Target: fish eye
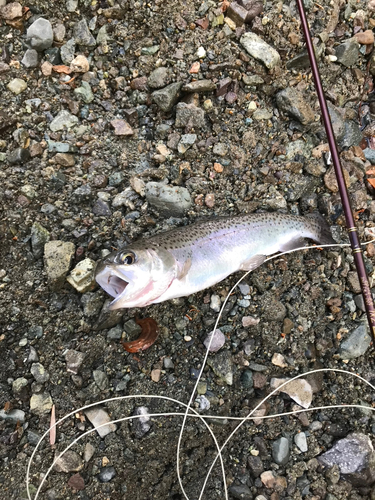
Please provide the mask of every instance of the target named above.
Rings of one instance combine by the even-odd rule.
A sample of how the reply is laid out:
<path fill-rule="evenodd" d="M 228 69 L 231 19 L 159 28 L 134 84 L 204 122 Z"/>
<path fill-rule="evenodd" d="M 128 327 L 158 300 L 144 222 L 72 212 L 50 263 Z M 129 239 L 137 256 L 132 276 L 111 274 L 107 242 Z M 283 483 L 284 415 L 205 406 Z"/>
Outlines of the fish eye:
<path fill-rule="evenodd" d="M 134 263 L 135 261 L 135 254 L 131 252 L 122 252 L 119 257 L 119 262 L 120 260 L 121 264 L 128 265 L 130 265 Z"/>

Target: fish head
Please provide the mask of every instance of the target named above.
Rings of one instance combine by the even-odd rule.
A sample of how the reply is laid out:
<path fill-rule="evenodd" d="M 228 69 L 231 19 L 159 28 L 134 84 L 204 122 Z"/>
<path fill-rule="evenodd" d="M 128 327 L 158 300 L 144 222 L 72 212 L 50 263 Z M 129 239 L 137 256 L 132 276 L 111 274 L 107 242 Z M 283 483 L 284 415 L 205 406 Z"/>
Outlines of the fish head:
<path fill-rule="evenodd" d="M 175 259 L 171 253 L 166 250 L 157 248 L 140 248 L 129 246 L 121 250 L 110 254 L 97 264 L 95 276 L 97 283 L 114 299 L 109 306 L 109 310 L 134 307 L 143 307 L 152 303 L 168 289 L 176 275 L 177 267 Z"/>

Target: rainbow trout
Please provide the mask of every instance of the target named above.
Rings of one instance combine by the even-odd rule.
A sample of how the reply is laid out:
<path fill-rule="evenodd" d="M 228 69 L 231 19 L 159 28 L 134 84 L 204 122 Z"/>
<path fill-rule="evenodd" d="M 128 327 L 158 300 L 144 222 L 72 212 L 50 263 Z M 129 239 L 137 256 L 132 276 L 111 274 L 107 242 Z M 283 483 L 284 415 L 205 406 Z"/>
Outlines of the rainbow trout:
<path fill-rule="evenodd" d="M 310 214 L 305 217 L 273 213 L 256 213 L 239 216 L 202 220 L 190 225 L 158 234 L 149 238 L 141 239 L 109 255 L 98 264 L 95 277 L 98 284 L 114 299 L 108 307 L 113 310 L 123 308 L 142 307 L 174 298 L 190 295 L 214 285 L 233 273 L 242 270 L 246 271 L 255 269 L 265 261 L 266 257 L 275 253 L 294 249 L 304 245 L 304 237 L 321 244 L 335 243 L 332 237 L 329 226 L 320 214 Z"/>

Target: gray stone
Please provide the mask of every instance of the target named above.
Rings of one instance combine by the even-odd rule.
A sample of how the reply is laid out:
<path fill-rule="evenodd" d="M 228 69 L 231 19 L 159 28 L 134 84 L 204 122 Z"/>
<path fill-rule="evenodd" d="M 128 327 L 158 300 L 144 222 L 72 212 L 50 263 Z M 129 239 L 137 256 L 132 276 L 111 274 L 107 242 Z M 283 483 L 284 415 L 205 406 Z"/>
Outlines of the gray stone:
<path fill-rule="evenodd" d="M 56 462 L 54 468 L 57 472 L 64 472 L 64 473 L 80 471 L 83 467 L 84 463 L 79 454 L 72 450 L 67 450 Z M 57 450 L 56 454 L 56 458 L 60 454 Z"/>
<path fill-rule="evenodd" d="M 123 330 L 121 326 L 119 325 L 117 325 L 109 330 L 107 334 L 107 339 L 110 340 L 120 340 L 122 337 L 122 332 Z"/>
<path fill-rule="evenodd" d="M 241 378 L 241 382 L 242 386 L 246 389 L 252 388 L 253 386 L 253 375 L 251 370 L 246 370 L 242 373 Z"/>
<path fill-rule="evenodd" d="M 37 259 L 43 256 L 44 248 L 45 244 L 50 240 L 50 235 L 49 231 L 42 226 L 37 222 L 34 222 L 34 223 L 31 229 L 31 245 L 34 256 Z"/>
<path fill-rule="evenodd" d="M 99 314 L 103 305 L 103 299 L 100 291 L 96 292 L 87 292 L 82 296 L 81 301 L 83 308 L 84 315 L 88 317 L 93 317 Z"/>
<path fill-rule="evenodd" d="M 78 0 L 67 0 L 66 3 L 66 8 L 68 12 L 75 12 L 77 10 L 78 6 Z"/>
<path fill-rule="evenodd" d="M 367 148 L 363 150 L 363 154 L 364 153 L 366 159 L 373 165 L 375 165 L 375 149 Z"/>
<path fill-rule="evenodd" d="M 107 308 L 111 302 L 108 298 L 104 303 L 102 308 L 98 319 L 94 327 L 95 330 L 99 330 L 111 328 L 117 325 L 121 320 L 125 310 L 120 310 L 122 309 L 112 311 Z"/>
<path fill-rule="evenodd" d="M 347 40 L 341 44 L 335 49 L 336 53 L 337 61 L 347 67 L 350 67 L 357 63 L 359 56 L 359 44 L 355 37 Z"/>
<path fill-rule="evenodd" d="M 171 358 L 167 357 L 163 359 L 164 368 L 167 369 L 172 369 L 174 368 L 174 364 Z"/>
<path fill-rule="evenodd" d="M 192 201 L 189 192 L 186 188 L 178 186 L 170 186 L 155 182 L 148 182 L 145 187 L 145 192 L 146 198 L 152 207 L 158 210 L 161 215 L 169 217 L 172 216 L 181 216 L 192 206 Z"/>
<path fill-rule="evenodd" d="M 255 456 L 249 455 L 247 459 L 249 470 L 250 468 L 251 476 L 255 478 L 260 476 L 264 470 L 263 462 L 259 456 Z"/>
<path fill-rule="evenodd" d="M 181 102 L 176 105 L 176 117 L 175 126 L 178 128 L 186 127 L 191 128 L 202 128 L 205 124 L 205 115 L 204 110 L 198 107 L 193 104 L 188 104 Z"/>
<path fill-rule="evenodd" d="M 65 354 L 65 359 L 67 367 L 67 371 L 76 375 L 81 367 L 85 357 L 85 354 L 81 352 L 73 350 L 68 350 Z"/>
<path fill-rule="evenodd" d="M 21 61 L 22 64 L 27 68 L 34 68 L 38 66 L 38 52 L 34 49 L 27 49 Z"/>
<path fill-rule="evenodd" d="M 39 363 L 33 363 L 30 370 L 31 373 L 37 382 L 42 384 L 48 381 L 50 377 L 48 373 L 45 369 L 43 365 Z"/>
<path fill-rule="evenodd" d="M 44 262 L 49 284 L 53 290 L 57 290 L 64 285 L 66 276 L 69 271 L 75 251 L 75 245 L 71 242 L 67 242 L 56 240 L 54 241 L 50 241 L 45 244 L 44 251 Z"/>
<path fill-rule="evenodd" d="M 106 483 L 111 481 L 116 475 L 116 471 L 114 467 L 113 466 L 109 466 L 101 469 L 98 475 L 99 481 L 103 483 Z"/>
<path fill-rule="evenodd" d="M 293 88 L 289 87 L 282 90 L 276 95 L 276 101 L 278 108 L 297 120 L 301 122 L 304 125 L 314 122 L 314 113 L 311 107 L 305 100 L 302 93 Z"/>
<path fill-rule="evenodd" d="M 91 186 L 88 184 L 84 184 L 78 188 L 73 191 L 72 195 L 72 199 L 78 203 L 88 202 L 91 198 L 91 192 L 92 194 Z"/>
<path fill-rule="evenodd" d="M 108 40 L 108 36 L 106 24 L 99 29 L 97 36 L 96 41 L 98 45 L 106 45 Z"/>
<path fill-rule="evenodd" d="M 233 485 L 235 486 L 230 486 L 228 491 L 234 499 L 243 500 L 253 500 L 253 495 L 251 492 L 250 488 L 246 485 Z"/>
<path fill-rule="evenodd" d="M 213 333 L 213 331 L 209 333 L 209 334 L 203 342 L 206 348 L 206 350 L 210 344 L 209 352 L 216 352 L 218 351 L 224 346 L 225 342 L 225 336 L 221 331 L 220 329 L 216 329 Z"/>
<path fill-rule="evenodd" d="M 109 434 L 117 430 L 116 424 L 110 423 L 111 419 L 107 412 L 101 408 L 94 407 L 89 409 L 85 411 L 85 414 L 88 419 L 95 428 L 100 437 L 103 438 Z"/>
<path fill-rule="evenodd" d="M 151 427 L 150 421 L 149 412 L 148 408 L 144 406 L 140 406 L 134 410 L 133 415 L 142 415 L 138 418 L 132 419 L 132 431 L 136 440 L 141 438 L 150 431 Z"/>
<path fill-rule="evenodd" d="M 205 80 L 197 80 L 184 85 L 182 88 L 182 91 L 192 93 L 208 92 L 212 92 L 212 91 L 216 90 L 216 85 L 213 81 L 208 79 L 203 79 Z"/>
<path fill-rule="evenodd" d="M 212 369 L 217 377 L 219 377 L 220 380 L 228 385 L 233 385 L 233 364 L 232 357 L 229 351 L 225 350 L 218 353 L 213 356 L 208 358 L 207 363 Z"/>
<path fill-rule="evenodd" d="M 353 146 L 359 145 L 363 138 L 362 133 L 357 123 L 351 120 L 345 120 L 345 128 L 343 136 L 339 144 L 341 148 L 349 148 Z"/>
<path fill-rule="evenodd" d="M 66 65 L 70 65 L 70 64 L 73 60 L 75 56 L 75 49 L 76 43 L 75 45 L 75 41 L 72 37 L 72 39 L 68 40 L 65 44 L 60 47 L 60 55 L 62 62 Z"/>
<path fill-rule="evenodd" d="M 14 78 L 8 83 L 7 87 L 10 91 L 16 95 L 20 94 L 22 92 L 27 89 L 27 83 L 22 79 L 18 78 Z"/>
<path fill-rule="evenodd" d="M 18 164 L 27 163 L 30 159 L 30 154 L 29 150 L 25 148 L 20 147 L 15 149 L 8 155 L 8 162 L 11 164 Z"/>
<path fill-rule="evenodd" d="M 344 110 L 336 107 L 330 103 L 328 103 L 328 108 L 333 129 L 335 134 L 336 140 L 340 143 L 344 136 L 345 132 Z"/>
<path fill-rule="evenodd" d="M 368 328 L 367 323 L 363 323 L 350 333 L 346 339 L 341 343 L 339 352 L 340 358 L 345 360 L 350 359 L 354 359 L 361 356 L 366 352 L 370 345 L 372 340 L 368 332 Z"/>
<path fill-rule="evenodd" d="M 136 323 L 132 318 L 124 323 L 124 331 L 130 336 L 139 336 L 142 331 L 142 329 L 140 325 Z"/>
<path fill-rule="evenodd" d="M 74 29 L 74 36 L 75 42 L 79 45 L 92 47 L 96 45 L 96 43 L 95 39 L 91 33 L 90 32 L 87 23 L 85 19 L 81 20 L 75 24 Z"/>
<path fill-rule="evenodd" d="M 170 78 L 170 73 L 168 68 L 164 67 L 159 67 L 152 71 L 148 79 L 147 83 L 150 88 L 155 89 L 159 89 L 164 87 L 169 84 Z"/>
<path fill-rule="evenodd" d="M 296 445 L 300 450 L 302 452 L 306 452 L 308 451 L 308 447 L 307 443 L 306 434 L 303 432 L 299 432 L 301 433 L 297 433 L 294 437 L 294 441 Z"/>
<path fill-rule="evenodd" d="M 184 134 L 183 136 L 182 134 L 180 141 L 178 145 L 178 153 L 183 154 L 196 142 L 197 136 L 196 134 Z"/>
<path fill-rule="evenodd" d="M 77 124 L 78 122 L 78 117 L 74 115 L 73 115 L 66 110 L 61 110 L 52 121 L 50 124 L 50 129 L 54 132 L 66 129 L 66 128 L 70 128 Z"/>
<path fill-rule="evenodd" d="M 94 95 L 92 91 L 91 87 L 88 82 L 82 81 L 81 86 L 75 89 L 74 92 L 83 102 L 87 104 L 92 102 L 94 99 Z"/>
<path fill-rule="evenodd" d="M 284 465 L 288 462 L 290 455 L 290 450 L 288 438 L 282 437 L 281 438 L 274 442 L 272 446 L 272 456 L 274 461 L 279 465 Z"/>
<path fill-rule="evenodd" d="M 35 325 L 30 327 L 27 333 L 28 338 L 31 339 L 42 338 L 43 334 L 43 327 L 39 325 Z"/>
<path fill-rule="evenodd" d="M 47 140 L 48 147 L 48 151 L 50 152 L 63 153 L 72 153 L 77 152 L 77 147 L 72 144 L 68 143 L 57 142 L 49 140 Z"/>
<path fill-rule="evenodd" d="M 15 409 L 11 410 L 7 412 L 1 408 L 0 413 L 0 419 L 3 420 L 7 420 L 15 424 L 20 423 L 18 424 L 23 424 L 25 421 L 25 413 L 23 410 Z"/>
<path fill-rule="evenodd" d="M 52 398 L 48 392 L 44 392 L 46 393 L 33 394 L 30 400 L 30 412 L 40 415 L 47 413 L 49 413 L 52 408 L 53 404 Z"/>
<path fill-rule="evenodd" d="M 243 34 L 240 40 L 240 43 L 251 56 L 260 61 L 269 69 L 272 69 L 277 66 L 280 62 L 280 57 L 279 53 L 256 34 L 251 32 Z"/>
<path fill-rule="evenodd" d="M 112 213 L 108 203 L 106 201 L 99 199 L 94 204 L 92 210 L 95 215 L 107 217 L 111 215 Z"/>
<path fill-rule="evenodd" d="M 157 90 L 152 93 L 152 97 L 153 101 L 157 104 L 162 111 L 167 112 L 171 111 L 176 102 L 177 102 L 180 95 L 180 91 L 182 86 L 182 82 L 177 82 L 169 85 L 163 88 L 164 89 Z"/>
<path fill-rule="evenodd" d="M 155 46 L 146 47 L 142 47 L 141 52 L 144 55 L 148 55 L 150 56 L 155 54 L 159 51 L 160 47 L 159 45 L 153 45 Z"/>
<path fill-rule="evenodd" d="M 375 456 L 373 447 L 370 439 L 367 435 L 359 433 L 352 433 L 345 438 L 338 441 L 333 445 L 331 449 L 321 455 L 318 459 L 320 463 L 327 467 L 338 466 L 342 477 L 354 486 L 364 487 L 369 486 L 375 481 Z"/>
<path fill-rule="evenodd" d="M 52 46 L 53 40 L 53 32 L 51 24 L 47 19 L 42 18 L 38 18 L 27 30 L 26 35 L 26 39 L 30 47 L 38 51 L 42 51 Z"/>
<path fill-rule="evenodd" d="M 103 391 L 107 389 L 109 385 L 109 381 L 107 376 L 103 371 L 99 370 L 94 370 L 93 372 L 93 376 L 96 384 L 100 390 L 104 390 Z"/>
<path fill-rule="evenodd" d="M 53 27 L 54 40 L 61 43 L 64 39 L 66 31 L 65 25 L 61 23 L 57 23 L 59 24 L 56 24 L 54 28 Z"/>
<path fill-rule="evenodd" d="M 23 390 L 23 389 L 28 387 L 28 382 L 26 378 L 22 377 L 15 379 L 12 384 L 12 390 L 14 395 L 16 396 L 20 394 Z"/>

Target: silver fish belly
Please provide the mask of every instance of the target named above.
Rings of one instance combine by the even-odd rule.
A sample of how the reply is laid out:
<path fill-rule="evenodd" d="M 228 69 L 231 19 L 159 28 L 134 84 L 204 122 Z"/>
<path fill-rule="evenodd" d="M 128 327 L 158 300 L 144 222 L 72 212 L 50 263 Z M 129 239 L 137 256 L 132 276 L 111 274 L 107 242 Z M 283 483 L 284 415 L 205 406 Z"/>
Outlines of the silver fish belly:
<path fill-rule="evenodd" d="M 98 264 L 95 281 L 114 298 L 109 308 L 141 307 L 171 299 L 192 294 L 214 285 L 236 271 L 245 270 L 252 270 L 261 265 L 269 255 L 303 246 L 305 237 L 321 244 L 335 243 L 325 220 L 318 213 L 304 217 L 273 213 L 260 213 L 233 217 L 221 217 L 197 222 L 191 225 L 158 234 L 149 238 L 139 240 L 108 256 Z"/>

